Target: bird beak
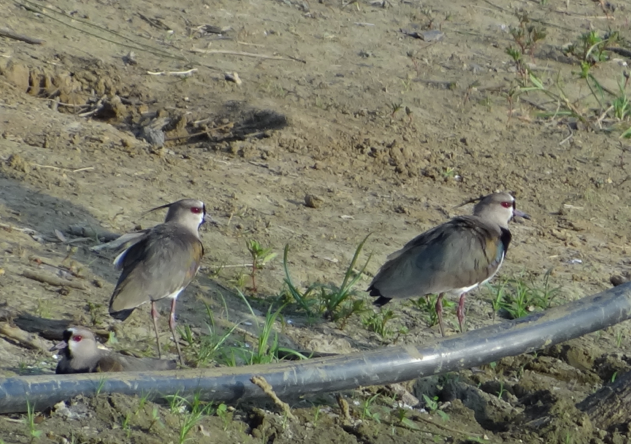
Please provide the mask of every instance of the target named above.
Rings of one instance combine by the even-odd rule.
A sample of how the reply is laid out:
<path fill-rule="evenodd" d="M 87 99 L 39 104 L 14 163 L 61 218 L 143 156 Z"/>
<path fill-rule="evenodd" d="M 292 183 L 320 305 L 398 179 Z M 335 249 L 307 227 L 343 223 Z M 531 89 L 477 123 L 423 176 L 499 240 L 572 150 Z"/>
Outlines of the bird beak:
<path fill-rule="evenodd" d="M 68 345 L 66 341 L 62 341 L 60 342 L 51 348 L 50 347 L 49 351 L 60 350 L 68 347 Z"/>
<path fill-rule="evenodd" d="M 526 219 L 531 220 L 531 218 L 528 214 L 516 209 L 514 209 L 513 214 L 514 212 L 514 216 L 517 216 Z"/>

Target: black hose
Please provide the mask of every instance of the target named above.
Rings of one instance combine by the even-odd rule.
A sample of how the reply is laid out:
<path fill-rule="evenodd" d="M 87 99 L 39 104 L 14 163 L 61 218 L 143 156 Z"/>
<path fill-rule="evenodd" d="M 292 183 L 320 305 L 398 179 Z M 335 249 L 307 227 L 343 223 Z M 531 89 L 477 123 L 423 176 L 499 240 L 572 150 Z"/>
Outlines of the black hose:
<path fill-rule="evenodd" d="M 130 395 L 147 395 L 151 400 L 173 394 L 189 397 L 199 394 L 202 399 L 228 402 L 265 396 L 260 388 L 249 381 L 254 376 L 263 376 L 280 397 L 311 393 L 341 391 L 366 386 L 393 383 L 477 366 L 511 356 L 533 351 L 615 325 L 631 317 L 631 282 L 577 301 L 520 319 L 486 327 L 460 335 L 447 337 L 422 346 L 399 346 L 342 356 L 276 364 L 225 368 L 164 371 L 62 375 L 44 375 L 7 378 L 0 381 L 0 413 L 25 412 L 28 403 L 37 410 L 42 410 L 60 401 L 80 395 L 119 393 Z"/>

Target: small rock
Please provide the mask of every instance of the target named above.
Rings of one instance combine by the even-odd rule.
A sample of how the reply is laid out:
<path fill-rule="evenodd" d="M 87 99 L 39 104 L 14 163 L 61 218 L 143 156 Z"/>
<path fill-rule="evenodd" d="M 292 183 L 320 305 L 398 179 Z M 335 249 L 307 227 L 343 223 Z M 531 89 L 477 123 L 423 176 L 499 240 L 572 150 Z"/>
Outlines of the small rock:
<path fill-rule="evenodd" d="M 23 64 L 10 61 L 6 68 L 4 70 L 0 70 L 0 74 L 3 74 L 11 84 L 15 85 L 20 91 L 25 92 L 29 91 L 30 83 L 30 71 L 28 67 Z"/>
<path fill-rule="evenodd" d="M 237 84 L 237 85 L 241 85 L 242 83 L 242 81 L 239 76 L 238 73 L 234 72 L 230 72 L 232 73 L 226 73 L 225 76 L 225 80 L 233 82 Z"/>
<path fill-rule="evenodd" d="M 622 276 L 618 275 L 614 275 L 610 277 L 610 283 L 615 287 L 623 284 L 627 282 L 627 279 Z"/>
<path fill-rule="evenodd" d="M 430 31 L 425 31 L 420 33 L 422 40 L 423 40 L 427 42 L 437 41 L 441 40 L 444 36 L 444 33 L 438 30 L 428 30 Z"/>
<path fill-rule="evenodd" d="M 305 203 L 306 206 L 312 208 L 318 208 L 324 203 L 324 199 L 318 196 L 310 194 L 307 194 L 304 199 Z"/>
<path fill-rule="evenodd" d="M 146 141 L 154 147 L 158 148 L 163 147 L 165 140 L 165 133 L 160 129 L 158 129 L 147 126 L 142 129 L 142 133 L 141 135 L 145 141 Z"/>

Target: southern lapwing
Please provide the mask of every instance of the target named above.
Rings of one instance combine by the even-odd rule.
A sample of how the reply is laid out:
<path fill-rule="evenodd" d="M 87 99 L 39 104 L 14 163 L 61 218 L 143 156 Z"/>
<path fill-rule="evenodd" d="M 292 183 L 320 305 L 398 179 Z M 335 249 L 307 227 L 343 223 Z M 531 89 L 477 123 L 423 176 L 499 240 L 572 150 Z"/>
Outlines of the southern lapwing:
<path fill-rule="evenodd" d="M 90 330 L 80 327 L 67 328 L 63 333 L 63 341 L 52 347 L 49 351 L 59 350 L 62 357 L 56 368 L 56 374 L 88 373 L 95 372 L 147 371 L 160 370 L 171 370 L 176 368 L 176 360 L 171 361 L 149 358 L 137 358 L 116 353 L 98 348 L 94 334 Z"/>
<path fill-rule="evenodd" d="M 435 306 L 438 316 L 441 333 L 444 337 L 444 328 L 442 318 L 442 299 L 445 294 L 460 295 L 457 314 L 461 332 L 464 324 L 464 302 L 466 293 L 491 279 L 499 269 L 504 259 L 511 240 L 511 234 L 508 228 L 508 223 L 515 215 L 530 220 L 530 216 L 515 208 L 515 199 L 509 193 L 496 193 L 482 197 L 474 207 L 472 216 L 460 216 L 421 234 L 406 244 L 402 249 L 391 254 L 372 281 L 368 289 L 370 295 L 378 298 L 373 302 L 377 306 L 382 306 L 394 298 L 407 298 L 432 294 L 439 294 Z"/>
<path fill-rule="evenodd" d="M 180 363 L 184 363 L 180 347 L 175 332 L 175 309 L 177 297 L 189 284 L 197 273 L 204 251 L 198 229 L 207 218 L 204 202 L 192 199 L 186 199 L 152 209 L 168 208 L 165 222 L 147 230 L 141 235 L 133 239 L 132 244 L 116 257 L 114 264 L 122 271 L 111 298 L 109 308 L 110 316 L 123 321 L 140 305 L 150 302 L 159 355 L 162 357 L 157 323 L 158 315 L 155 304 L 159 300 L 167 298 L 171 300 L 169 326 L 178 351 Z"/>

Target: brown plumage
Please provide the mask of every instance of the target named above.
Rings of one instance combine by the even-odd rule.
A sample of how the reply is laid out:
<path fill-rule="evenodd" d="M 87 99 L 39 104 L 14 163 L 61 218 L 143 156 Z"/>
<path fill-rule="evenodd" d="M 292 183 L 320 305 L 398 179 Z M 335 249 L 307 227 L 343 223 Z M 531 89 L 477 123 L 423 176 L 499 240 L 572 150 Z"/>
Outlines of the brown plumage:
<path fill-rule="evenodd" d="M 458 320 L 462 331 L 464 320 L 464 298 L 466 293 L 492 278 L 501 266 L 511 240 L 511 234 L 508 228 L 508 223 L 515 215 L 530 219 L 528 215 L 516 209 L 514 197 L 507 193 L 496 193 L 484 197 L 475 205 L 473 215 L 456 217 L 447 222 L 421 234 L 409 242 L 400 250 L 390 255 L 370 284 L 368 290 L 371 296 L 377 297 L 374 304 L 381 307 L 393 298 L 405 298 L 435 294 L 439 295 L 436 305 L 441 332 L 444 336 L 444 329 L 442 319 L 442 297 L 446 294 L 459 295 Z"/>
<path fill-rule="evenodd" d="M 159 355 L 161 358 L 161 351 L 157 323 L 158 314 L 155 305 L 156 301 L 167 298 L 172 300 L 169 324 L 178 352 L 180 361 L 183 365 L 183 358 L 175 332 L 175 307 L 177 297 L 190 283 L 198 271 L 204 251 L 198 232 L 199 226 L 207 219 L 204 202 L 192 199 L 185 199 L 157 208 L 169 208 L 164 223 L 147 230 L 140 236 L 133 238 L 130 245 L 113 261 L 122 271 L 110 301 L 109 314 L 119 320 L 127 319 L 133 310 L 146 303 L 150 302 Z"/>
<path fill-rule="evenodd" d="M 137 358 L 116 353 L 98 348 L 94 334 L 90 330 L 80 327 L 72 327 L 63 332 L 63 341 L 51 348 L 50 351 L 59 350 L 62 357 L 56 368 L 56 374 L 88 373 L 95 372 L 149 371 L 160 370 L 171 370 L 176 368 L 176 360 L 171 361 L 149 358 Z"/>

